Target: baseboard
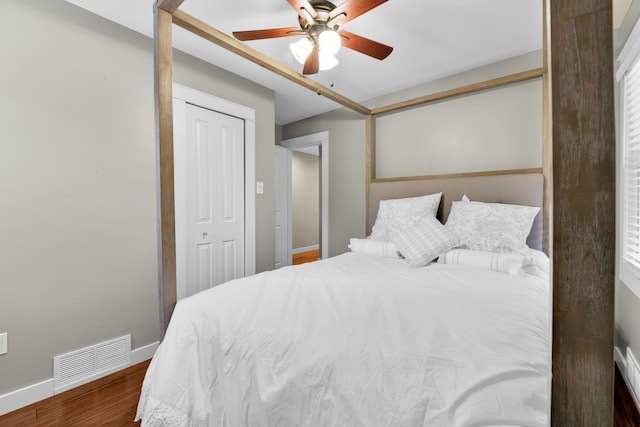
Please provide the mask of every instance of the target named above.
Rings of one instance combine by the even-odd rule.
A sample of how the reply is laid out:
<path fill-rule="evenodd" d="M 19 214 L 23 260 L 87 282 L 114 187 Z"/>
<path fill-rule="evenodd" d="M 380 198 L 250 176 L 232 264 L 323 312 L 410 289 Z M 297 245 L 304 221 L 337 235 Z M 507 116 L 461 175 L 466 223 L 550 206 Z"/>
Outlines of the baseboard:
<path fill-rule="evenodd" d="M 626 357 L 622 352 L 618 346 L 614 346 L 614 359 L 617 366 L 624 378 L 625 376 L 626 378 L 626 368 L 627 366 Z"/>
<path fill-rule="evenodd" d="M 50 397 L 54 396 L 55 392 L 55 383 L 53 378 L 34 384 L 25 387 L 5 394 L 0 395 L 0 416 L 32 404 Z M 159 342 L 155 342 L 131 351 L 131 364 L 121 367 L 124 369 L 130 366 L 140 363 L 153 357 L 159 345 Z"/>
<path fill-rule="evenodd" d="M 152 358 L 154 355 L 159 345 L 159 342 L 155 342 L 148 345 L 136 349 L 131 352 L 131 365 L 137 364 Z"/>
<path fill-rule="evenodd" d="M 306 252 L 315 250 L 319 250 L 319 246 L 317 243 L 316 245 L 306 246 L 308 247 L 303 247 L 292 249 L 292 254 L 296 254 Z"/>
<path fill-rule="evenodd" d="M 0 416 L 13 411 L 50 397 L 54 395 L 54 381 L 53 378 L 1 395 L 0 396 Z"/>

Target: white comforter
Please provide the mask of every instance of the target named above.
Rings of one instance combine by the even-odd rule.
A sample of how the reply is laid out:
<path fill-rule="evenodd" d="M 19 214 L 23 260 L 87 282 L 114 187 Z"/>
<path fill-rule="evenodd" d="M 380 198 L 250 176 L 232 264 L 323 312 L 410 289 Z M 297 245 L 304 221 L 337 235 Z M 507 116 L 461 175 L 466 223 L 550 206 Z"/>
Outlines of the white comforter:
<path fill-rule="evenodd" d="M 522 273 L 518 276 L 434 263 L 424 268 L 411 269 L 402 261 L 349 253 L 323 261 L 269 272 L 223 284 L 177 303 L 168 331 L 147 372 L 137 412 L 144 426 L 360 426 L 546 426 L 548 377 L 548 293 L 546 280 Z"/>

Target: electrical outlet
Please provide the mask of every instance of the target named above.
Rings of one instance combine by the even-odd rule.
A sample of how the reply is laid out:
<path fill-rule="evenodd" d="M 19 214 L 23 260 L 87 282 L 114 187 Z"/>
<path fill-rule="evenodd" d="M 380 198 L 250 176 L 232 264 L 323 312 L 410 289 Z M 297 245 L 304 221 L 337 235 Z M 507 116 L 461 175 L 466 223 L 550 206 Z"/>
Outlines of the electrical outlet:
<path fill-rule="evenodd" d="M 6 332 L 0 334 L 0 355 L 6 354 L 8 351 L 8 347 L 7 343 L 8 339 L 8 333 Z"/>
<path fill-rule="evenodd" d="M 263 194 L 264 192 L 264 183 L 259 181 L 256 184 L 256 193 L 259 194 Z"/>

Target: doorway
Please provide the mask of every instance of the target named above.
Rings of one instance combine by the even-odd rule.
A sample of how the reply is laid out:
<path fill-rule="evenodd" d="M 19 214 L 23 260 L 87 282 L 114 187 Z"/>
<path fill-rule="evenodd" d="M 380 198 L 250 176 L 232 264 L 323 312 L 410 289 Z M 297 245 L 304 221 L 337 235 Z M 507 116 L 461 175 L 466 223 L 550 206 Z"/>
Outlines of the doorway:
<path fill-rule="evenodd" d="M 291 182 L 292 194 L 291 198 L 292 208 L 292 265 L 319 260 L 320 256 L 320 232 L 321 228 L 320 221 L 320 193 L 321 189 L 320 180 L 321 176 L 320 171 L 321 158 L 319 145 L 309 147 L 292 149 L 292 154 Z"/>
<path fill-rule="evenodd" d="M 293 184 L 292 176 L 293 170 L 291 158 L 293 152 L 306 153 L 307 161 L 310 157 L 317 156 L 318 162 L 319 182 L 319 216 L 318 220 L 319 226 L 319 250 L 320 258 L 328 258 L 328 222 L 329 202 L 328 198 L 329 190 L 329 134 L 327 131 L 281 141 L 280 145 L 289 151 L 287 163 L 276 164 L 276 175 L 279 168 L 287 167 L 287 179 L 278 184 L 276 192 L 282 192 L 285 196 L 281 200 L 286 201 L 286 214 L 288 218 L 284 223 L 287 228 L 287 232 L 276 235 L 276 248 L 286 245 L 287 251 L 287 265 L 291 264 L 294 248 L 302 251 L 313 250 L 312 247 L 293 248 L 293 201 L 291 196 Z M 284 243 L 277 240 L 282 238 L 288 240 Z"/>

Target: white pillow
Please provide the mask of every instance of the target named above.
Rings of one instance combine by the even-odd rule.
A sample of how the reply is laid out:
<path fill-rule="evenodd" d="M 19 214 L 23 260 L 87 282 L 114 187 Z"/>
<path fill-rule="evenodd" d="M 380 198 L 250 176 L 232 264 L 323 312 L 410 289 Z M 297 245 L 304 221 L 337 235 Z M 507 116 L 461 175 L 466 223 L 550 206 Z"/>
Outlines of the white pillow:
<path fill-rule="evenodd" d="M 524 255 L 516 253 L 501 253 L 460 249 L 452 249 L 439 257 L 438 263 L 466 266 L 485 270 L 501 272 L 515 275 L 519 272 L 523 264 Z"/>
<path fill-rule="evenodd" d="M 547 278 L 549 277 L 550 269 L 550 262 L 548 256 L 544 252 L 537 250 L 529 248 L 524 257 L 522 269 L 525 273 L 542 277 Z"/>
<path fill-rule="evenodd" d="M 425 216 L 436 216 L 442 193 L 437 193 L 429 195 L 411 198 L 380 200 L 379 207 L 377 215 L 370 238 L 376 240 L 391 241 L 391 236 L 395 231 L 406 227 Z"/>
<path fill-rule="evenodd" d="M 388 258 L 400 258 L 402 257 L 395 244 L 391 242 L 367 239 L 351 238 L 348 247 L 354 252 L 369 255 L 380 256 Z"/>
<path fill-rule="evenodd" d="M 460 238 L 461 243 L 467 249 L 495 252 L 509 252 L 516 251 L 524 254 L 528 248 L 526 242 L 535 217 L 541 208 L 535 207 L 495 203 L 487 203 L 472 201 L 454 201 L 445 226 Z"/>
<path fill-rule="evenodd" d="M 400 231 L 394 233 L 392 237 L 393 241 L 410 266 L 413 267 L 421 267 L 433 260 L 440 254 L 449 250 L 456 246 L 460 240 L 455 235 L 448 230 L 434 217 L 430 216 L 426 216 Z"/>

